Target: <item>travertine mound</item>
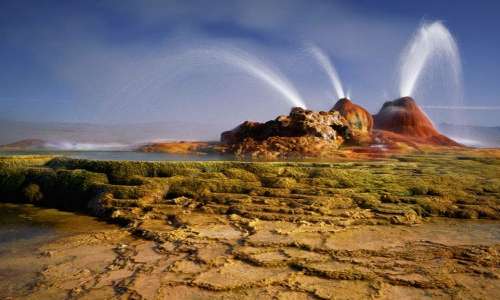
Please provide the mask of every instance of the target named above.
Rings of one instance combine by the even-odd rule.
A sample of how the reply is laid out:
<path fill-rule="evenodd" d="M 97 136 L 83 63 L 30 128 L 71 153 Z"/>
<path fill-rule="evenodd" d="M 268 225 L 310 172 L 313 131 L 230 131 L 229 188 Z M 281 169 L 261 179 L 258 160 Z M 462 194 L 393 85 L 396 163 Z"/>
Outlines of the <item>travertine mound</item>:
<path fill-rule="evenodd" d="M 376 129 L 393 132 L 398 134 L 403 137 L 408 137 L 419 143 L 446 146 L 458 146 L 459 144 L 438 132 L 431 121 L 411 97 L 404 97 L 397 100 L 385 102 L 378 114 L 374 115 L 374 124 Z"/>
<path fill-rule="evenodd" d="M 343 98 L 338 101 L 330 111 L 331 112 L 337 111 L 346 119 L 350 134 L 353 142 L 358 143 L 369 142 L 371 139 L 371 133 L 373 126 L 373 118 L 371 114 L 366 110 L 360 106 L 354 103 L 349 99 Z"/>
<path fill-rule="evenodd" d="M 337 111 L 325 112 L 324 111 L 316 112 L 297 107 L 293 108 L 288 116 L 282 115 L 273 120 L 263 123 L 247 121 L 230 131 L 222 132 L 220 141 L 228 146 L 229 151 L 244 155 L 249 154 L 254 156 L 273 157 L 280 156 L 285 157 L 291 154 L 301 156 L 321 156 L 321 153 L 315 153 L 315 150 L 322 149 L 336 149 L 344 140 L 349 131 L 348 130 L 347 122 Z"/>
<path fill-rule="evenodd" d="M 257 158 L 269 159 L 282 158 L 326 157 L 332 157 L 336 156 L 340 141 L 337 139 L 336 141 L 328 140 L 313 136 L 287 137 L 274 136 L 263 140 L 256 140 L 252 138 L 247 138 L 240 142 L 229 146 L 229 151 L 239 156 L 243 156 L 248 155 Z"/>

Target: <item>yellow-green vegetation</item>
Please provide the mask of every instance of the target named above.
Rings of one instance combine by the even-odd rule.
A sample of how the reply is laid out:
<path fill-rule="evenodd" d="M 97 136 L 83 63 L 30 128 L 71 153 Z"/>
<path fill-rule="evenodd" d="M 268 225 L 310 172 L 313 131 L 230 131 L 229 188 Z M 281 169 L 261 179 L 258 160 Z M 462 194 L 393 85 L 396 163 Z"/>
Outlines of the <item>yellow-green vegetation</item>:
<path fill-rule="evenodd" d="M 30 166 L 40 166 L 45 164 L 54 158 L 56 156 L 34 155 L 17 155 L 13 156 L 0 156 L 0 169 L 8 168 L 12 168 Z"/>
<path fill-rule="evenodd" d="M 52 157 L 24 156 L 0 158 L 0 192 L 3 201 L 22 201 L 68 209 L 88 209 L 93 213 L 109 217 L 117 214 L 131 222 L 138 215 L 152 205 L 185 196 L 195 206 L 228 211 L 264 218 L 279 218 L 278 211 L 292 210 L 304 215 L 319 214 L 321 220 L 337 214 L 339 209 L 368 209 L 375 213 L 383 214 L 429 216 L 441 216 L 461 218 L 479 218 L 498 219 L 500 215 L 500 159 L 477 156 L 446 154 L 406 155 L 378 161 L 323 163 L 305 162 L 162 162 L 97 161 Z M 262 201 L 275 203 L 274 208 L 263 212 L 259 206 Z M 393 222 L 401 219 L 389 218 Z"/>

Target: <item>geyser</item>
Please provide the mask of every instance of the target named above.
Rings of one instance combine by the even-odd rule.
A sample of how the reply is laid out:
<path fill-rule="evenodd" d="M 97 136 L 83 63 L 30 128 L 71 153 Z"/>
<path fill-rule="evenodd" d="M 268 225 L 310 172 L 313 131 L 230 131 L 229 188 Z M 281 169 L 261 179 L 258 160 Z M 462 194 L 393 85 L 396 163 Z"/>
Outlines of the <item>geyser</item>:
<path fill-rule="evenodd" d="M 258 58 L 240 50 L 216 48 L 203 49 L 204 53 L 211 56 L 217 60 L 221 61 L 244 71 L 252 76 L 261 80 L 277 91 L 294 107 L 307 108 L 301 97 L 294 87 L 285 77 L 285 76 L 274 68 L 258 59 Z"/>
<path fill-rule="evenodd" d="M 334 66 L 329 58 L 323 50 L 315 45 L 309 45 L 308 50 L 317 61 L 327 74 L 333 87 L 335 93 L 337 97 L 337 99 L 341 99 L 346 97 L 338 74 Z"/>
<path fill-rule="evenodd" d="M 374 127 L 381 130 L 394 132 L 403 136 L 412 138 L 416 141 L 420 143 L 432 144 L 446 146 L 457 146 L 458 144 L 452 140 L 441 134 L 437 131 L 432 122 L 411 97 L 403 97 L 393 101 L 389 101 L 385 103 L 377 114 L 373 116 L 374 118 Z"/>
<path fill-rule="evenodd" d="M 451 70 L 454 83 L 459 88 L 461 84 L 461 61 L 456 41 L 446 27 L 440 21 L 422 24 L 403 52 L 400 63 L 400 80 L 399 87 L 400 97 L 414 96 L 415 89 L 424 70 L 431 66 L 437 66 L 443 63 L 447 63 Z M 433 59 L 437 59 L 432 64 L 429 62 Z"/>

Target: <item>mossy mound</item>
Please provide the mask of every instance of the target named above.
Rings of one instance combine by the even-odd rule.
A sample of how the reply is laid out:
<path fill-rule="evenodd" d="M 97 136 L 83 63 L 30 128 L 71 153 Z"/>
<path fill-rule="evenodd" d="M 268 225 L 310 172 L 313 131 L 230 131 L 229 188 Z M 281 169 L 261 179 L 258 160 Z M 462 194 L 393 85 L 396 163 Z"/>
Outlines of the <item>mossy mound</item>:
<path fill-rule="evenodd" d="M 385 161 L 326 163 L 291 162 L 268 163 L 263 162 L 151 162 L 113 161 L 97 161 L 62 158 L 18 157 L 0 159 L 0 192 L 3 201 L 19 201 L 72 210 L 87 210 L 94 214 L 110 217 L 118 210 L 131 221 L 140 217 L 142 210 L 176 197 L 188 197 L 195 207 L 227 210 L 235 203 L 243 211 L 262 217 L 262 212 L 256 211 L 255 203 L 270 201 L 277 210 L 298 209 L 301 213 L 296 218 L 308 215 L 313 212 L 320 213 L 321 218 L 334 215 L 333 207 L 368 209 L 375 210 L 382 205 L 390 204 L 405 210 L 410 209 L 420 216 L 441 216 L 457 218 L 500 218 L 500 180 L 497 175 L 500 169 L 500 161 L 497 157 L 487 158 L 475 155 L 467 156 L 462 153 L 458 156 L 447 154 L 395 156 Z M 227 202 L 224 195 L 234 195 L 234 199 Z M 239 198 L 246 200 L 241 204 Z"/>

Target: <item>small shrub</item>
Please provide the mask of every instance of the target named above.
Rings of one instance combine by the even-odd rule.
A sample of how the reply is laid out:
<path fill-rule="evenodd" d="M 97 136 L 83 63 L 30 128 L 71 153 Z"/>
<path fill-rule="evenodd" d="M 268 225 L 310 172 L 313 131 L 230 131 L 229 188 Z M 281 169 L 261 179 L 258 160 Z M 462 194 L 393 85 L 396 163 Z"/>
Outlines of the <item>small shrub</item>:
<path fill-rule="evenodd" d="M 415 185 L 417 186 L 410 187 L 410 189 L 409 190 L 411 195 L 427 195 L 429 191 L 428 187 L 424 185 Z"/>
<path fill-rule="evenodd" d="M 290 177 L 296 179 L 304 178 L 308 178 L 310 174 L 308 168 L 300 167 L 286 167 L 281 175 L 283 177 Z"/>
<path fill-rule="evenodd" d="M 136 175 L 136 176 L 125 177 L 121 178 L 116 178 L 113 184 L 129 186 L 138 186 L 143 185 L 145 181 L 144 180 L 142 177 Z"/>
<path fill-rule="evenodd" d="M 479 215 L 478 212 L 473 209 L 457 209 L 453 211 L 450 214 L 451 217 L 465 219 L 477 219 Z"/>
<path fill-rule="evenodd" d="M 373 208 L 379 206 L 381 203 L 379 199 L 378 195 L 371 194 L 365 193 L 361 193 L 353 196 L 353 199 L 356 204 L 361 208 Z"/>
<path fill-rule="evenodd" d="M 433 197 L 418 197 L 416 200 L 416 204 L 422 208 L 424 210 L 426 215 L 432 216 L 436 216 L 446 214 L 446 212 L 449 208 L 451 204 L 451 203 L 443 200 L 437 199 Z"/>
<path fill-rule="evenodd" d="M 196 178 L 204 179 L 219 180 L 226 180 L 227 178 L 223 173 L 219 172 L 201 172 L 203 173 L 196 174 Z"/>
<path fill-rule="evenodd" d="M 384 193 L 381 197 L 381 202 L 384 203 L 398 203 L 400 202 L 400 198 L 398 196 L 391 194 Z"/>
<path fill-rule="evenodd" d="M 266 187 L 275 188 L 285 188 L 290 189 L 296 186 L 297 185 L 297 181 L 295 179 L 286 177 L 265 177 L 260 180 L 262 180 L 262 184 Z"/>
<path fill-rule="evenodd" d="M 38 203 L 43 199 L 43 195 L 40 189 L 40 186 L 32 183 L 23 188 L 22 195 L 23 193 L 24 200 L 30 203 Z"/>
<path fill-rule="evenodd" d="M 334 188 L 339 187 L 339 183 L 338 181 L 334 179 L 324 178 L 313 178 L 311 182 L 312 185 L 314 186 L 318 186 L 330 188 Z"/>
<path fill-rule="evenodd" d="M 340 188 L 351 188 L 357 186 L 351 178 L 343 177 L 342 177 L 337 179 L 338 180 L 337 187 Z"/>
<path fill-rule="evenodd" d="M 201 173 L 201 170 L 196 168 L 186 167 L 183 166 L 178 164 L 172 163 L 163 163 L 163 164 L 156 168 L 155 169 L 154 174 L 149 175 L 152 177 L 156 176 L 161 177 L 186 176 L 193 176 L 197 175 Z"/>
<path fill-rule="evenodd" d="M 251 181 L 249 182 L 255 181 L 259 181 L 258 177 L 256 175 L 249 171 L 243 169 L 235 168 L 229 168 L 223 171 L 223 172 L 228 178 L 237 179 L 244 181 Z"/>
<path fill-rule="evenodd" d="M 25 174 L 22 170 L 16 169 L 8 169 L 10 170 L 4 169 L 6 170 L 0 170 L 0 193 L 4 196 L 10 196 L 15 194 L 20 190 L 23 185 L 25 181 Z"/>
<path fill-rule="evenodd" d="M 289 189 L 294 187 L 297 183 L 295 179 L 287 177 L 280 177 L 273 183 L 272 187 L 279 188 L 284 188 Z"/>
<path fill-rule="evenodd" d="M 336 178 L 340 170 L 335 170 L 337 169 L 322 167 L 324 168 L 315 168 L 311 173 L 311 177 L 316 178 L 314 177 L 319 177 Z"/>
<path fill-rule="evenodd" d="M 254 163 L 246 165 L 245 169 L 259 177 L 264 177 L 275 176 L 280 175 L 283 171 L 283 167 L 278 167 L 276 164 L 272 163 Z"/>
<path fill-rule="evenodd" d="M 428 188 L 427 195 L 436 196 L 443 196 L 447 193 L 444 190 L 438 187 L 432 187 L 432 186 Z"/>
<path fill-rule="evenodd" d="M 488 193 L 500 193 L 500 180 L 496 179 L 497 180 L 492 180 L 488 182 L 486 182 L 482 184 L 482 188 L 483 192 Z"/>
<path fill-rule="evenodd" d="M 368 176 L 371 173 L 357 170 L 350 171 L 346 170 L 337 168 L 317 168 L 312 172 L 311 177 L 316 178 L 327 178 L 332 179 L 337 181 L 337 186 L 335 187 L 342 188 L 351 188 L 361 184 L 363 178 Z"/>

